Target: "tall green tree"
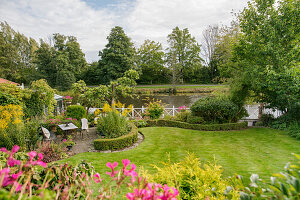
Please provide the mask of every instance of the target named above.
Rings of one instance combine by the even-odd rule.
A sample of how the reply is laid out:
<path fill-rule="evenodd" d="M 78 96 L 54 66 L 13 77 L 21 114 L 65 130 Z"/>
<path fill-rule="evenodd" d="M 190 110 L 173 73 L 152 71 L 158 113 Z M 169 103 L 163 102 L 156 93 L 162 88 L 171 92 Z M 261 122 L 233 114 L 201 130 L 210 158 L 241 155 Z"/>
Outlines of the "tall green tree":
<path fill-rule="evenodd" d="M 239 87 L 243 90 L 252 90 L 260 102 L 266 103 L 269 107 L 276 108 L 288 114 L 292 110 L 298 110 L 298 116 L 300 112 L 300 84 L 299 80 L 300 72 L 300 50 L 299 46 L 300 36 L 300 1 L 296 0 L 282 0 L 278 1 L 272 0 L 254 0 L 249 3 L 247 7 L 240 13 L 238 18 L 242 34 L 234 50 L 233 61 L 238 65 L 235 85 L 244 85 L 244 87 Z"/>
<path fill-rule="evenodd" d="M 180 80 L 181 84 L 186 81 L 189 80 L 190 73 L 193 73 L 194 69 L 201 66 L 202 59 L 200 56 L 200 45 L 196 41 L 195 37 L 192 37 L 187 28 L 181 30 L 177 27 L 175 27 L 172 32 L 172 33 L 168 35 L 168 40 L 169 46 L 166 51 L 167 51 L 167 61 L 173 72 L 172 80 L 174 79 Z M 178 72 L 174 73 L 174 71 L 175 70 Z M 173 76 L 176 74 L 176 78 Z"/>
<path fill-rule="evenodd" d="M 164 58 L 165 54 L 162 48 L 162 46 L 158 41 L 157 43 L 153 41 L 147 40 L 140 47 L 137 52 L 137 66 L 140 71 L 141 71 L 140 82 L 145 83 L 162 83 L 165 78 L 165 72 L 166 72 L 164 64 L 165 64 Z"/>
<path fill-rule="evenodd" d="M 49 83 L 52 87 L 56 87 L 62 90 L 66 90 L 70 88 L 75 81 L 80 79 L 85 71 L 86 71 L 87 65 L 84 55 L 76 38 L 72 36 L 66 36 L 56 33 L 58 34 L 54 34 L 52 39 L 53 47 L 49 44 L 42 40 L 40 47 L 37 51 L 36 62 L 38 71 L 40 76 L 39 78 L 45 78 Z"/>
<path fill-rule="evenodd" d="M 35 57 L 35 53 L 38 48 L 37 42 L 33 38 L 28 38 L 24 35 L 20 33 L 15 31 L 5 22 L 1 22 L 0 25 L 1 30 L 0 31 L 0 73 L 2 78 L 8 79 L 12 81 L 19 82 L 28 83 L 33 80 L 36 69 L 35 65 L 33 61 Z"/>
<path fill-rule="evenodd" d="M 108 84 L 111 80 L 115 80 L 118 78 L 122 77 L 125 71 L 135 68 L 135 58 L 136 52 L 130 38 L 126 35 L 122 27 L 116 26 L 111 31 L 109 36 L 107 37 L 108 43 L 103 50 L 99 52 L 100 59 L 99 61 L 98 72 L 100 78 L 99 82 Z"/>

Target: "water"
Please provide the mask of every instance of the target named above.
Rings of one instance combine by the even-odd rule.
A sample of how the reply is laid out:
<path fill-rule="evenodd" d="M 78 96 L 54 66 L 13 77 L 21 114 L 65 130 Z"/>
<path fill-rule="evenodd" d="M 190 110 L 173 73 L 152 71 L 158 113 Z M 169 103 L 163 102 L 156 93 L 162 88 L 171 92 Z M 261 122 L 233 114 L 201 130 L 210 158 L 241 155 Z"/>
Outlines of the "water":
<path fill-rule="evenodd" d="M 139 95 L 138 97 L 130 98 L 131 97 L 123 98 L 119 98 L 120 102 L 127 104 L 125 105 L 127 106 L 131 104 L 136 108 L 140 108 L 150 101 L 148 100 L 150 99 L 161 100 L 164 106 L 167 107 L 176 107 L 185 106 L 189 107 L 200 98 L 204 98 L 208 94 L 198 93 L 194 93 L 190 94 L 185 94 L 173 95 L 163 94 L 143 95 Z"/>

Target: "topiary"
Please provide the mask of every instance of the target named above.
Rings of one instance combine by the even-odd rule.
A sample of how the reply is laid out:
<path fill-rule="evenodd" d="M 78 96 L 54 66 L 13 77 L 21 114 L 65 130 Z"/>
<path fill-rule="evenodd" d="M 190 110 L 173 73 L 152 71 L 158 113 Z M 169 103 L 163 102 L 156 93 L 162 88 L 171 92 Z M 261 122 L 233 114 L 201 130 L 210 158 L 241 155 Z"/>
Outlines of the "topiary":
<path fill-rule="evenodd" d="M 86 111 L 84 107 L 79 105 L 71 105 L 67 107 L 66 113 L 66 117 L 69 117 L 74 118 L 78 120 L 79 120 L 86 116 Z"/>
<path fill-rule="evenodd" d="M 194 124 L 201 124 L 205 123 L 204 119 L 201 117 L 196 116 L 192 115 L 189 115 L 187 119 L 187 123 Z"/>

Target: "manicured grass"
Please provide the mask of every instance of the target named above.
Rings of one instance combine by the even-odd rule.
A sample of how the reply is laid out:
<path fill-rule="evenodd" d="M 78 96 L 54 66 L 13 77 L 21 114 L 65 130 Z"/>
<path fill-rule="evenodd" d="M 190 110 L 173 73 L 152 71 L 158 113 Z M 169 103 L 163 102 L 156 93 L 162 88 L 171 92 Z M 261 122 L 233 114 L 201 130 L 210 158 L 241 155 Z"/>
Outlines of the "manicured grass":
<path fill-rule="evenodd" d="M 162 127 L 148 127 L 139 130 L 145 135 L 145 139 L 138 147 L 128 151 L 113 153 L 85 153 L 79 154 L 62 161 L 68 161 L 72 163 L 79 163 L 82 159 L 92 163 L 97 171 L 103 173 L 108 169 L 105 165 L 108 162 L 116 161 L 120 163 L 122 159 L 128 158 L 138 166 L 142 166 L 151 172 L 155 171 L 151 165 L 158 164 L 162 161 L 167 161 L 167 153 L 170 153 L 172 163 L 182 160 L 185 156 L 187 152 L 193 152 L 203 161 L 213 161 L 215 158 L 219 164 L 223 166 L 225 176 L 233 175 L 236 173 L 244 176 L 249 177 L 251 173 L 258 173 L 261 177 L 266 178 L 277 172 L 281 171 L 287 162 L 294 160 L 294 156 L 290 153 L 296 153 L 300 154 L 300 141 L 290 137 L 281 131 L 265 128 L 252 128 L 247 130 L 214 132 L 190 130 L 185 129 Z"/>

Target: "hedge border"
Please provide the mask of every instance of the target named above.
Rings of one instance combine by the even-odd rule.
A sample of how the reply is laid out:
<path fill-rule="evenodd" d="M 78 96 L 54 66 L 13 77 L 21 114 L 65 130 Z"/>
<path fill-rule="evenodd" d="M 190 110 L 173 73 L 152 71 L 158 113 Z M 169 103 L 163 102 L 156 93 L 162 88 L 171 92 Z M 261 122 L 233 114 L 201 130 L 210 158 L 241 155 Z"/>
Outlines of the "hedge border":
<path fill-rule="evenodd" d="M 98 139 L 94 140 L 94 148 L 97 150 L 105 151 L 106 150 L 118 150 L 123 149 L 132 145 L 138 140 L 138 130 L 136 126 L 132 124 L 132 128 L 130 132 L 126 135 L 120 136 L 122 137 L 107 139 Z"/>
<path fill-rule="evenodd" d="M 247 122 L 230 123 L 222 124 L 210 124 L 206 125 L 198 124 L 192 124 L 184 122 L 169 120 L 160 119 L 156 120 L 148 120 L 147 122 L 148 126 L 152 126 L 169 127 L 175 127 L 180 128 L 197 130 L 208 131 L 216 131 L 235 130 L 239 130 L 244 129 L 248 127 Z"/>

